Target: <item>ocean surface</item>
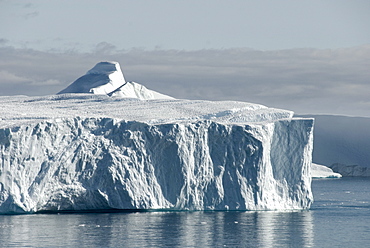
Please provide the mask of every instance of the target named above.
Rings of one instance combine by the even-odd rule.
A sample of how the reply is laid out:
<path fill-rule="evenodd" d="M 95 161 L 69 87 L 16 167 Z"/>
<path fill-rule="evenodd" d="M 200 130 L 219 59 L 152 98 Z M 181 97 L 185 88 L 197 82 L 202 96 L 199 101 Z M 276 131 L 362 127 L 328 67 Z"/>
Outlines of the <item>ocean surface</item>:
<path fill-rule="evenodd" d="M 313 180 L 312 185 L 315 201 L 310 210 L 292 212 L 214 211 L 203 211 L 187 212 L 183 211 L 102 213 L 66 214 L 4 215 L 0 215 L 0 247 L 357 247 L 370 247 L 370 178 L 343 178 L 341 179 L 325 179 Z"/>

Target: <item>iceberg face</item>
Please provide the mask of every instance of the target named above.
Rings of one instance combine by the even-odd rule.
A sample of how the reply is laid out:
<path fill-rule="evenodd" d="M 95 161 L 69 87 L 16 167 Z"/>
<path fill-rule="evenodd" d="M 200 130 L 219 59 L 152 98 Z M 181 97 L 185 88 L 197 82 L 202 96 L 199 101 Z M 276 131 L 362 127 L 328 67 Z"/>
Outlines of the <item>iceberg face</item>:
<path fill-rule="evenodd" d="M 311 188 L 311 174 L 313 119 L 292 118 L 293 112 L 269 108 L 261 105 L 238 102 L 221 102 L 178 100 L 156 100 L 144 101 L 133 99 L 111 98 L 107 96 L 81 94 L 40 97 L 0 97 L 2 107 L 0 123 L 0 213 L 30 213 L 41 211 L 112 209 L 164 209 L 187 210 L 280 210 L 309 208 L 313 199 Z"/>

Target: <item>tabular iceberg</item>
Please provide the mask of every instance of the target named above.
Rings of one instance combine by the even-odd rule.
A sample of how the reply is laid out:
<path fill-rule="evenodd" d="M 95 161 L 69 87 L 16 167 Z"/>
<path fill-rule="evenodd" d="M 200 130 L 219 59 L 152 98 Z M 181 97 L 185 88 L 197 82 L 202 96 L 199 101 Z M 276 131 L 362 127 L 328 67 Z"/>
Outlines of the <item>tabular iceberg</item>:
<path fill-rule="evenodd" d="M 165 99 L 142 100 L 131 98 L 121 98 L 90 94 L 63 94 L 43 97 L 0 97 L 2 107 L 0 123 L 0 213 L 31 213 L 43 211 L 118 209 L 227 210 L 284 210 L 309 208 L 313 200 L 311 188 L 311 169 L 313 134 L 313 119 L 294 118 L 291 111 L 268 108 L 262 105 L 230 101 L 218 102 Z"/>

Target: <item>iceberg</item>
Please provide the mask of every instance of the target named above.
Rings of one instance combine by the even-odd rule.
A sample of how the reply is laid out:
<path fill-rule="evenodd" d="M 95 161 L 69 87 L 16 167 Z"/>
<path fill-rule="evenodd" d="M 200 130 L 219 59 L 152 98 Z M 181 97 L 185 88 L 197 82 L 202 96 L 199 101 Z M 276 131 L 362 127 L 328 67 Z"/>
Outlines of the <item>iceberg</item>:
<path fill-rule="evenodd" d="M 327 115 L 306 115 L 301 117 L 311 118 L 315 119 L 313 162 L 326 165 L 331 168 L 334 172 L 340 173 L 344 177 L 350 177 L 354 176 L 365 177 L 370 177 L 370 127 L 370 117 L 358 117 Z"/>
<path fill-rule="evenodd" d="M 330 168 L 326 166 L 314 163 L 312 163 L 311 172 L 312 179 L 313 178 L 317 178 L 315 179 L 322 178 L 340 178 L 343 176 L 339 173 L 334 172 L 331 168 Z"/>
<path fill-rule="evenodd" d="M 64 91 L 58 95 L 35 97 L 18 96 L 0 97 L 0 188 L 0 213 L 34 213 L 42 211 L 125 210 L 150 210 L 292 210 L 309 208 L 313 200 L 311 188 L 311 171 L 313 140 L 313 119 L 293 117 L 293 112 L 245 102 L 227 101 L 186 100 L 156 97 L 162 94 L 153 94 L 151 99 L 142 99 L 136 95 L 131 97 L 112 97 L 110 93 L 119 85 L 113 79 L 107 82 L 115 87 L 93 91 L 75 94 Z"/>
<path fill-rule="evenodd" d="M 118 62 L 110 61 L 105 61 L 97 64 L 84 75 L 76 80 L 66 88 L 59 92 L 58 94 L 73 93 L 88 93 L 120 97 L 131 98 L 136 98 L 144 100 L 155 99 L 174 99 L 171 97 L 148 89 L 144 86 L 135 82 L 126 82 L 123 74 L 121 70 Z"/>
<path fill-rule="evenodd" d="M 366 167 L 357 165 L 349 165 L 337 163 L 335 163 L 329 166 L 333 171 L 336 171 L 341 174 L 345 177 L 370 177 L 370 167 Z"/>

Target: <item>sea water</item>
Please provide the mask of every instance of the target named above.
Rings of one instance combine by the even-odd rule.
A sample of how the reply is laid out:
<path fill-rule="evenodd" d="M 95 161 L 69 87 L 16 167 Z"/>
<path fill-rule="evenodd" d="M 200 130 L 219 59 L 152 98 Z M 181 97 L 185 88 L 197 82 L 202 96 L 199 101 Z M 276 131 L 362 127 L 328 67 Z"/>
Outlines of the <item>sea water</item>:
<path fill-rule="evenodd" d="M 248 211 L 160 211 L 138 212 L 104 213 L 64 214 L 6 215 L 0 215 L 0 247 L 370 247 L 370 178 L 343 178 L 341 179 L 327 179 L 313 180 L 312 184 L 315 200 L 310 210 L 305 211 L 283 212 L 264 211 L 260 212 Z"/>

